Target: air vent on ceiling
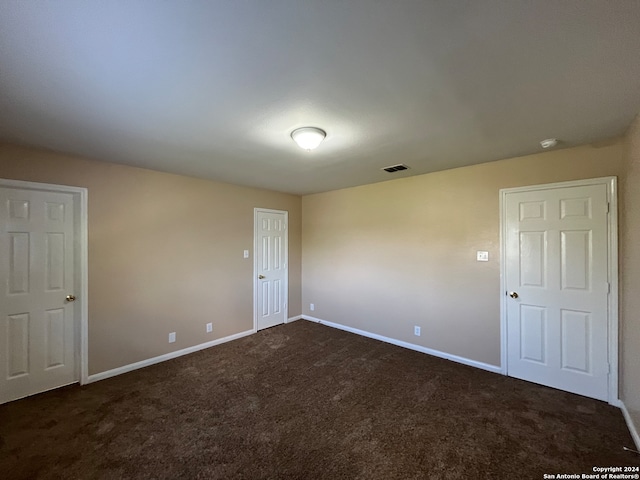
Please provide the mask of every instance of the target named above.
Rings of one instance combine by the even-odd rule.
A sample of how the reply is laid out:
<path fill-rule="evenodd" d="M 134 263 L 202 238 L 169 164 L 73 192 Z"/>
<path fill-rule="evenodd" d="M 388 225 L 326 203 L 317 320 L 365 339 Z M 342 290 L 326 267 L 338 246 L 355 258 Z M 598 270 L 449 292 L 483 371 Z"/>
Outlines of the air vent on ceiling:
<path fill-rule="evenodd" d="M 395 165 L 382 168 L 382 170 L 387 171 L 385 172 L 391 173 L 404 170 L 407 170 L 409 167 L 403 164 L 397 164 L 399 165 Z"/>

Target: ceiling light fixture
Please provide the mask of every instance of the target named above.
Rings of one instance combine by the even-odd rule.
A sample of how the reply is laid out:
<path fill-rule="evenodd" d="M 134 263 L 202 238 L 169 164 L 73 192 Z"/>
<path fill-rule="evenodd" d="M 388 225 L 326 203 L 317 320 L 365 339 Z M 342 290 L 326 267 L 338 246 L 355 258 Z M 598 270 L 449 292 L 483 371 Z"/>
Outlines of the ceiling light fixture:
<path fill-rule="evenodd" d="M 323 141 L 326 136 L 326 132 L 324 130 L 314 127 L 303 127 L 295 130 L 291 133 L 292 139 L 302 148 L 308 151 L 310 151 L 318 147 L 321 142 Z"/>
<path fill-rule="evenodd" d="M 557 145 L 558 142 L 557 139 L 553 138 L 549 138 L 541 141 L 540 144 L 544 149 L 551 148 Z"/>

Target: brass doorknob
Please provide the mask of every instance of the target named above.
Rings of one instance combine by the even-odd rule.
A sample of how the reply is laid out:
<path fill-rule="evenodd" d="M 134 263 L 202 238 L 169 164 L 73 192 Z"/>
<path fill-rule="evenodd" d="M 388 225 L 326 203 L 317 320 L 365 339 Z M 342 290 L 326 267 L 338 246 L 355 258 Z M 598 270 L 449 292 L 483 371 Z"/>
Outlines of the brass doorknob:
<path fill-rule="evenodd" d="M 267 278 L 263 275 L 259 275 L 258 278 L 260 279 L 262 279 Z"/>
<path fill-rule="evenodd" d="M 519 296 L 517 292 L 513 291 L 509 293 L 509 296 L 514 299 L 518 298 Z"/>
<path fill-rule="evenodd" d="M 73 295 L 67 295 L 66 297 L 66 301 L 71 302 L 75 301 L 76 299 L 77 298 Z"/>

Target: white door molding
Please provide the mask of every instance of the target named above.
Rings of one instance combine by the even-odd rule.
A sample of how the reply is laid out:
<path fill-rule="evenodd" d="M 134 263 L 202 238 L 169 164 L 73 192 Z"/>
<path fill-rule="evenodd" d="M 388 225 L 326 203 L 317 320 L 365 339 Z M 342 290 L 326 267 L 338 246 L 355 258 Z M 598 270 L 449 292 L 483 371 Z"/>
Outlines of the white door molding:
<path fill-rule="evenodd" d="M 76 331 L 76 343 L 74 347 L 76 360 L 76 366 L 80 368 L 76 373 L 76 379 L 81 384 L 88 384 L 88 192 L 88 188 L 4 179 L 0 178 L 0 187 L 47 192 L 65 193 L 72 194 L 74 203 L 74 230 L 76 242 L 74 250 L 75 271 L 74 275 L 78 293 L 76 301 L 74 324 Z"/>
<path fill-rule="evenodd" d="M 615 406 L 619 406 L 618 379 L 619 375 L 618 346 L 619 331 L 618 318 L 618 244 L 617 191 L 617 177 L 612 176 L 592 179 L 510 188 L 500 190 L 500 289 L 501 348 L 501 374 L 508 375 L 507 308 L 506 273 L 507 266 L 505 242 L 507 237 L 506 233 L 506 196 L 511 193 L 531 192 L 538 190 L 546 190 L 571 187 L 597 185 L 606 185 L 608 206 L 607 226 L 608 268 L 608 281 L 610 285 L 610 292 L 608 298 L 608 340 L 608 360 L 610 368 L 608 383 L 608 403 Z"/>
<path fill-rule="evenodd" d="M 259 296 L 258 291 L 260 287 L 259 279 L 258 250 L 260 247 L 258 240 L 258 231 L 259 233 L 258 218 L 260 213 L 277 214 L 283 215 L 285 224 L 284 247 L 284 266 L 285 270 L 283 292 L 284 311 L 283 323 L 288 323 L 288 244 L 288 211 L 277 210 L 264 208 L 254 208 L 254 238 L 253 255 L 254 259 L 253 264 L 253 331 L 254 333 L 258 331 L 258 310 Z"/>

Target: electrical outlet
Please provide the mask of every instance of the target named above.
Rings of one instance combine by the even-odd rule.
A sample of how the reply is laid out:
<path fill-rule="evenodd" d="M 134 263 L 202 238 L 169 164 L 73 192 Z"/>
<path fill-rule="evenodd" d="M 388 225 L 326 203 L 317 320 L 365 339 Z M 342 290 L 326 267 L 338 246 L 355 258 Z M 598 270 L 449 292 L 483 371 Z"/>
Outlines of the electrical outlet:
<path fill-rule="evenodd" d="M 421 334 L 421 327 L 419 326 L 414 326 L 414 335 L 416 336 L 420 336 Z"/>
<path fill-rule="evenodd" d="M 213 327 L 212 323 L 207 323 L 206 326 L 206 331 L 207 333 L 211 333 L 213 331 Z"/>
<path fill-rule="evenodd" d="M 315 306 L 312 302 L 310 305 L 310 311 L 314 311 L 315 310 Z"/>
<path fill-rule="evenodd" d="M 489 260 L 489 252 L 487 251 L 477 251 L 477 261 L 480 262 L 488 262 Z"/>
<path fill-rule="evenodd" d="M 244 250 L 243 255 L 243 257 L 246 258 L 244 259 L 249 258 L 249 250 Z"/>
<path fill-rule="evenodd" d="M 176 340 L 176 332 L 170 332 L 168 338 L 169 343 L 174 343 Z"/>

